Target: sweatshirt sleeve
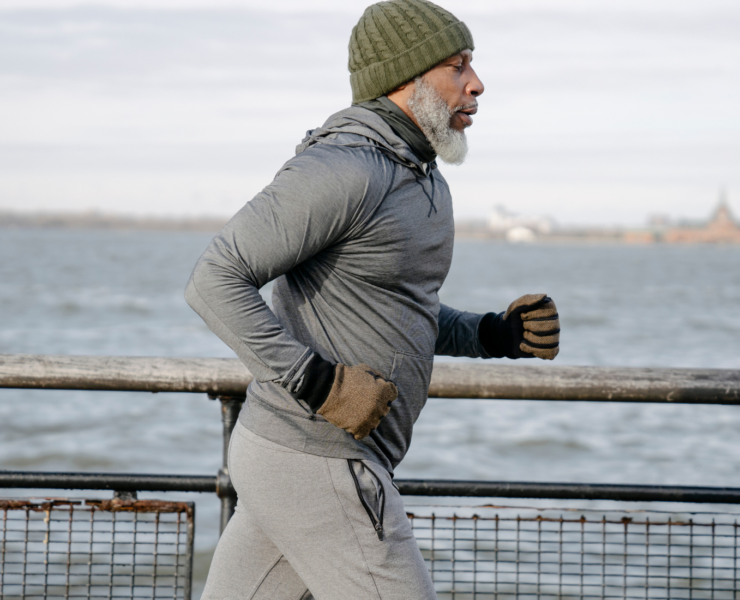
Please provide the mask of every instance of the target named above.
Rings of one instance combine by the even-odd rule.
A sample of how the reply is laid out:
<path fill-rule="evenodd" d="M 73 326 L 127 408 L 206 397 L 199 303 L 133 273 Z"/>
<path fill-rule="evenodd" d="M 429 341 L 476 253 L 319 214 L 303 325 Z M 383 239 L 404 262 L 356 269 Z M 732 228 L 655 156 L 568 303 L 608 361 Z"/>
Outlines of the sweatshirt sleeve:
<path fill-rule="evenodd" d="M 258 292 L 261 287 L 339 240 L 355 221 L 369 185 L 367 172 L 349 149 L 334 147 L 323 148 L 321 144 L 303 152 L 286 163 L 272 183 L 241 209 L 212 241 L 198 261 L 186 287 L 185 298 L 213 332 L 229 345 L 259 381 L 274 381 L 291 391 L 297 386 L 304 365 L 312 356 L 312 350 L 288 334 Z"/>
<path fill-rule="evenodd" d="M 480 342 L 478 328 L 484 315 L 457 310 L 441 303 L 438 319 L 439 332 L 435 349 L 435 355 L 456 356 L 463 356 L 475 358 L 490 358 Z"/>

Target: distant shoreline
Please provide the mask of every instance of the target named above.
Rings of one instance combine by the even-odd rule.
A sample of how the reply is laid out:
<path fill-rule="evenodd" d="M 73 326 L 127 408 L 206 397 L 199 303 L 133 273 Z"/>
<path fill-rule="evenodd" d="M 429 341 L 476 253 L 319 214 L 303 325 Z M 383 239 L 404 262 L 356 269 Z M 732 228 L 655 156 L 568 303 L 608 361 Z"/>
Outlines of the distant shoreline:
<path fill-rule="evenodd" d="M 116 230 L 218 232 L 226 223 L 229 218 L 205 217 L 197 218 L 139 217 L 100 213 L 22 213 L 0 212 L 0 228 L 80 229 L 99 229 Z"/>
<path fill-rule="evenodd" d="M 69 229 L 91 229 L 137 231 L 160 231 L 205 232 L 216 233 L 226 224 L 228 218 L 207 217 L 197 218 L 151 217 L 140 217 L 91 212 L 81 213 L 24 213 L 0 212 L 0 228 Z M 537 236 L 536 242 L 620 243 L 621 231 L 615 230 L 589 228 L 584 230 L 569 229 L 543 236 Z M 456 238 L 461 239 L 476 239 L 490 241 L 506 241 L 503 235 L 497 235 L 478 222 L 461 221 L 456 224 Z"/>
<path fill-rule="evenodd" d="M 506 231 L 489 229 L 483 221 L 462 220 L 455 223 L 455 234 L 457 239 L 473 239 L 506 243 L 647 245 L 667 243 L 672 244 L 740 244 L 740 230 L 728 215 L 723 223 L 710 222 L 707 226 L 688 229 L 675 229 L 664 232 L 624 229 L 617 227 L 560 227 L 547 233 L 539 232 L 526 239 L 508 239 Z M 25 213 L 0 211 L 0 229 L 41 229 L 189 232 L 216 233 L 222 229 L 229 219 L 225 217 L 210 216 L 185 218 L 167 217 L 138 217 L 94 212 L 74 213 L 53 213 L 49 212 Z"/>

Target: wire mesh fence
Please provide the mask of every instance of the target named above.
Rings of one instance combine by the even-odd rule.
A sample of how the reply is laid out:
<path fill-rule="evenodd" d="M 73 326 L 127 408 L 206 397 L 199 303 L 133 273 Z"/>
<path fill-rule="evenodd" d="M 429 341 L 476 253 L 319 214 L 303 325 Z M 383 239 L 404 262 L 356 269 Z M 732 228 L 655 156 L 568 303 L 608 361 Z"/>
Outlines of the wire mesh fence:
<path fill-rule="evenodd" d="M 444 507 L 408 507 L 413 529 L 434 581 L 440 600 L 455 599 L 617 599 L 738 599 L 738 523 L 735 515 L 702 513 L 692 514 L 622 511 L 595 512 L 503 507 L 480 507 L 475 509 Z"/>
<path fill-rule="evenodd" d="M 194 507 L 192 503 L 149 500 L 14 500 L 0 500 L 0 596 L 4 600 L 32 598 L 64 599 L 73 598 L 166 598 L 190 600 L 194 527 Z"/>
<path fill-rule="evenodd" d="M 602 511 L 508 507 L 413 506 L 408 508 L 413 530 L 433 578 L 440 600 L 581 599 L 740 599 L 738 552 L 738 525 L 736 515 L 724 513 L 662 513 L 655 511 Z M 104 500 L 0 500 L 0 596 L 4 599 L 41 598 L 157 598 L 190 599 L 194 527 L 193 503 L 110 499 Z"/>

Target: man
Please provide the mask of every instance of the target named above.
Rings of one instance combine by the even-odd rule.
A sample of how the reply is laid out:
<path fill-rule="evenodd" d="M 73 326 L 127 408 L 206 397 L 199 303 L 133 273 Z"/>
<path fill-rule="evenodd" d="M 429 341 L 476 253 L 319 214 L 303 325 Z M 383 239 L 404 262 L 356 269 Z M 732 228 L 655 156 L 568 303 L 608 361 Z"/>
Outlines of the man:
<path fill-rule="evenodd" d="M 440 305 L 437 294 L 447 274 L 452 256 L 454 228 L 450 193 L 434 159 L 461 164 L 467 150 L 465 134 L 484 89 L 471 64 L 474 45 L 469 29 L 449 12 L 425 0 L 394 0 L 369 6 L 351 34 L 349 67 L 354 106 L 331 116 L 323 126 L 310 132 L 270 185 L 242 208 L 215 238 L 197 264 L 186 290 L 187 301 L 255 375 L 233 436 L 228 468 L 239 498 L 236 512 L 219 542 L 204 593 L 204 599 L 365 600 L 369 598 L 408 600 L 436 598 L 432 585 L 391 473 L 407 452 L 413 425 L 426 401 L 434 355 L 554 358 L 558 351 L 559 323 L 554 303 L 542 293 L 517 299 L 505 313 L 473 314 Z M 273 279 L 273 311 L 268 308 L 257 290 Z"/>

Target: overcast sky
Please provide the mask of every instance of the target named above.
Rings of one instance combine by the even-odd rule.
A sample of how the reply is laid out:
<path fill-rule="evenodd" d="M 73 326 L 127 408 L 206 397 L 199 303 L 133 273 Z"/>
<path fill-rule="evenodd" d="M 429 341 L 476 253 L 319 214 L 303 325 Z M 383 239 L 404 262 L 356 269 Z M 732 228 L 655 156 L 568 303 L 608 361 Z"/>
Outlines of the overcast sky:
<path fill-rule="evenodd" d="M 0 210 L 80 210 L 163 215 L 230 215 L 268 183 L 305 133 L 351 102 L 346 64 L 348 36 L 367 3 L 354 0 L 275 0 L 268 2 L 213 0 L 111 0 L 80 3 L 67 0 L 0 0 Z M 700 219 L 714 207 L 720 187 L 725 186 L 737 214 L 740 210 L 740 3 L 736 0 L 473 0 L 442 4 L 468 23 L 476 41 L 474 65 L 487 87 L 470 136 L 470 159 L 461 167 L 441 166 L 451 185 L 458 217 L 485 216 L 497 203 L 521 214 L 550 214 L 561 222 L 639 224 L 652 212 Z"/>

